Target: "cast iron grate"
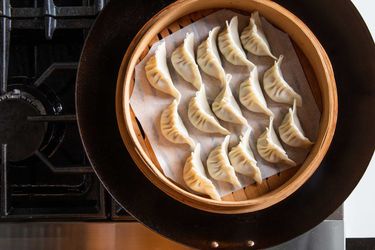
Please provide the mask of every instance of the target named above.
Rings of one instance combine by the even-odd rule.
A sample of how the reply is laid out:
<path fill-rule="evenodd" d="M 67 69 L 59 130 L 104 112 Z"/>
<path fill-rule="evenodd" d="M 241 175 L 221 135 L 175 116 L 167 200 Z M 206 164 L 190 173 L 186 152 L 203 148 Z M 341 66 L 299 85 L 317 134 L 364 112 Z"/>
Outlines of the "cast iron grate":
<path fill-rule="evenodd" d="M 106 3 L 106 0 L 46 0 L 42 1 L 32 0 L 3 0 L 0 9 L 1 35 L 0 48 L 2 57 L 0 72 L 0 131 L 1 157 L 1 218 L 6 220 L 23 219 L 129 219 L 128 215 L 118 207 L 114 208 L 114 201 L 108 202 L 110 199 L 91 168 L 81 143 L 76 122 L 74 98 L 75 78 L 80 54 L 86 34 L 96 16 Z"/>

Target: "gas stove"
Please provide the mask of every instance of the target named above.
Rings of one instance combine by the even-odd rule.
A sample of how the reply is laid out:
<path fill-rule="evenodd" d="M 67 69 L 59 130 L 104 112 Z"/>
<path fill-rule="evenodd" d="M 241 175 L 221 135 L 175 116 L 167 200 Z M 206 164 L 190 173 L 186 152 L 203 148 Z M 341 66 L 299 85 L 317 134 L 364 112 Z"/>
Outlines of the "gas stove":
<path fill-rule="evenodd" d="M 1 158 L 1 196 L 0 219 L 6 221 L 54 219 L 52 220 L 133 220 L 110 196 L 105 190 L 96 176 L 85 154 L 78 130 L 75 111 L 75 78 L 80 55 L 86 35 L 97 15 L 108 1 L 101 0 L 2 0 L 1 10 L 1 33 L 2 37 L 0 49 L 2 57 L 0 71 L 0 130 Z"/>

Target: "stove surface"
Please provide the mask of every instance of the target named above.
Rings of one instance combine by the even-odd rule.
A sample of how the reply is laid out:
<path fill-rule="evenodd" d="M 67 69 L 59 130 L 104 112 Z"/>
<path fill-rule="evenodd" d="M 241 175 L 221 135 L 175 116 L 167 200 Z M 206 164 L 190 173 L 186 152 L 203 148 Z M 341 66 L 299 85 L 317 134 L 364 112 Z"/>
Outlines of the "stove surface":
<path fill-rule="evenodd" d="M 2 57 L 0 71 L 0 117 L 1 171 L 0 194 L 1 200 L 0 219 L 8 221 L 25 220 L 41 220 L 45 219 L 64 220 L 133 220 L 107 193 L 94 173 L 85 154 L 78 130 L 75 111 L 75 80 L 80 55 L 86 35 L 97 15 L 108 1 L 104 0 L 2 0 L 0 21 L 2 38 L 0 48 Z"/>

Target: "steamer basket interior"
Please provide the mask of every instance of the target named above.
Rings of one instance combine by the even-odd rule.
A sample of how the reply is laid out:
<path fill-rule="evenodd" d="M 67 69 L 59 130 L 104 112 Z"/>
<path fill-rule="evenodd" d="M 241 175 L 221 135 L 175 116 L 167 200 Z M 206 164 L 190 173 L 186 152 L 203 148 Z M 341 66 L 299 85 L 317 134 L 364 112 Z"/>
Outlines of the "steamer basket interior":
<path fill-rule="evenodd" d="M 184 0 L 170 5 L 156 15 L 142 28 L 133 40 L 126 53 L 119 71 L 116 97 L 122 105 L 117 105 L 117 115 L 119 127 L 124 143 L 136 164 L 146 177 L 160 189 L 175 199 L 190 206 L 207 211 L 218 213 L 235 214 L 256 211 L 270 206 L 286 198 L 301 186 L 314 172 L 319 166 L 330 144 L 335 130 L 337 115 L 337 95 L 333 71 L 328 57 L 319 42 L 309 29 L 299 19 L 282 7 L 270 1 L 257 0 L 245 1 L 240 0 L 230 1 L 225 0 L 213 1 L 204 1 Z M 130 106 L 129 102 L 134 85 L 134 67 L 148 52 L 154 42 L 165 37 L 199 19 L 210 14 L 215 11 L 223 8 L 228 8 L 241 13 L 249 15 L 253 10 L 257 10 L 274 25 L 289 34 L 291 38 L 317 104 L 322 114 L 320 122 L 320 128 L 318 137 L 305 162 L 301 165 L 289 169 L 266 179 L 260 184 L 253 184 L 223 197 L 221 201 L 216 201 L 191 193 L 169 179 L 165 177 L 156 158 L 149 141 Z"/>

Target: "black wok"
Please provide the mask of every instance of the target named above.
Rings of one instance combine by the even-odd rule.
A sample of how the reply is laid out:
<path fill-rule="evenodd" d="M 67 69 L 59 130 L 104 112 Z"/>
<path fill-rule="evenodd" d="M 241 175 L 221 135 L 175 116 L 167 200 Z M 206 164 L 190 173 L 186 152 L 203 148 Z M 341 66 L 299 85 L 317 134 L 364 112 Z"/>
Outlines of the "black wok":
<path fill-rule="evenodd" d="M 177 202 L 155 187 L 135 166 L 124 145 L 117 127 L 115 109 L 115 94 L 117 73 L 123 56 L 131 40 L 147 20 L 172 1 L 142 0 L 134 1 L 112 0 L 99 16 L 87 38 L 79 66 L 76 93 L 77 114 L 81 136 L 88 156 L 97 174 L 110 193 L 126 210 L 142 223 L 158 233 L 187 245 L 199 248 L 209 248 L 212 241 L 218 241 L 220 247 L 235 248 L 246 247 L 249 239 L 255 242 L 254 248 L 264 248 L 284 242 L 305 232 L 317 225 L 341 205 L 358 183 L 367 167 L 374 150 L 375 139 L 375 65 L 372 61 L 375 57 L 375 46 L 370 34 L 359 14 L 350 0 L 320 0 L 298 1 L 291 0 L 277 1 L 304 21 L 317 36 L 329 55 L 334 68 L 339 98 L 339 109 L 337 129 L 330 149 L 321 165 L 315 173 L 303 186 L 287 199 L 269 208 L 249 214 L 233 215 L 215 214 L 198 210 Z"/>

